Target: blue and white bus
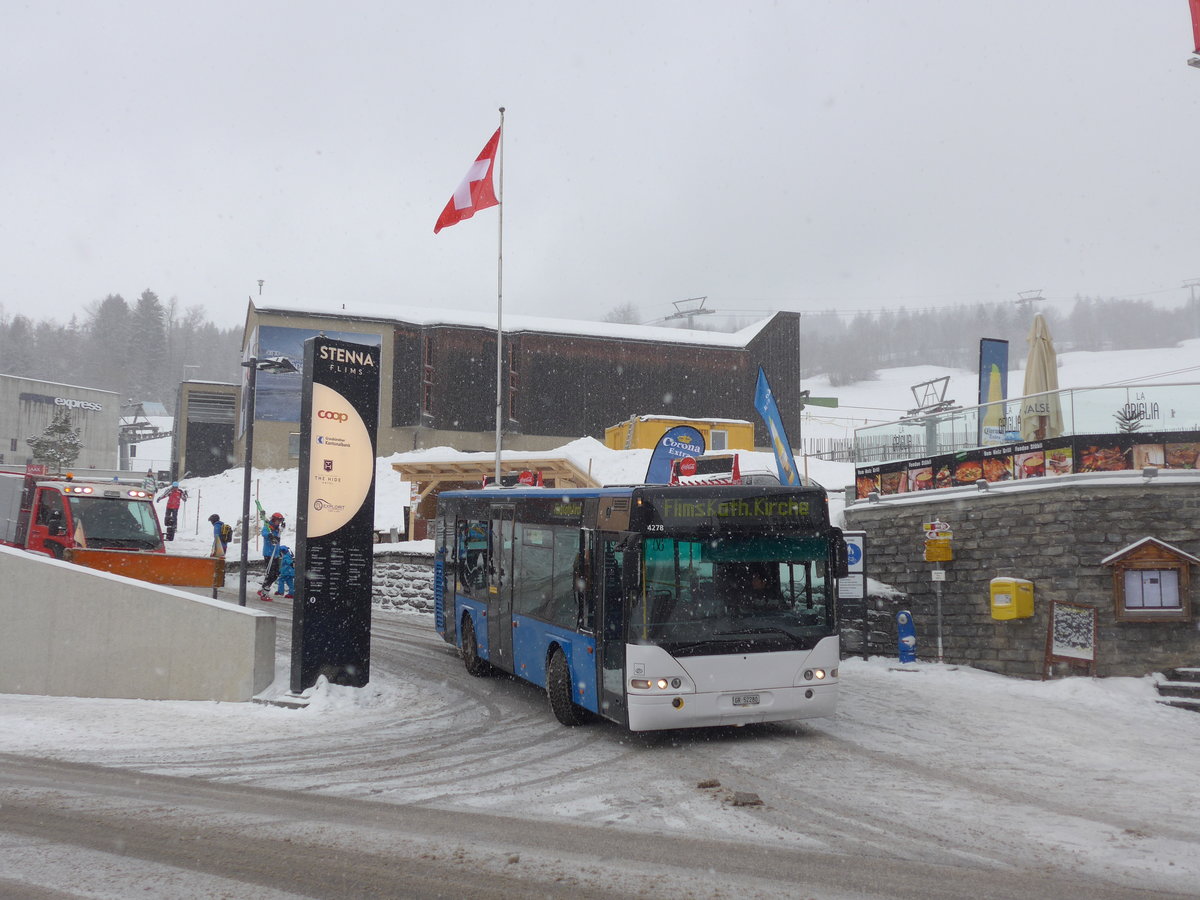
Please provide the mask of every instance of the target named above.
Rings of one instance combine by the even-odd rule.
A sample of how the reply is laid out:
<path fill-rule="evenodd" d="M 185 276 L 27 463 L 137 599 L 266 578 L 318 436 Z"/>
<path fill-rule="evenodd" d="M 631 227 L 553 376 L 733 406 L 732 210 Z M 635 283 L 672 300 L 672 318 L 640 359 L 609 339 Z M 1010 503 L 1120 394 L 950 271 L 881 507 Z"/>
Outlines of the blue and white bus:
<path fill-rule="evenodd" d="M 757 485 L 677 486 L 647 485 L 588 489 L 500 488 L 443 492 L 438 499 L 435 624 L 444 639 L 460 648 L 468 672 L 478 677 L 499 669 L 545 688 L 553 714 L 565 725 L 579 724 L 591 712 L 636 731 L 754 723 L 831 715 L 836 705 L 840 651 L 835 602 L 836 575 L 845 573 L 845 543 L 839 529 L 830 526 L 826 492 L 818 486 L 788 487 Z"/>

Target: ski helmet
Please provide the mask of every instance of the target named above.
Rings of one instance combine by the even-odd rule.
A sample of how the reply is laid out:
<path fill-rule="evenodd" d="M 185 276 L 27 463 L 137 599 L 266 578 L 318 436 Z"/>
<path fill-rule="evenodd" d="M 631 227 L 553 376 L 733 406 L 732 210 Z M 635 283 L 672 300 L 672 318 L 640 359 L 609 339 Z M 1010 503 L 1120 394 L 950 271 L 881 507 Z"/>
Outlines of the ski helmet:
<path fill-rule="evenodd" d="M 279 520 L 283 520 L 284 518 L 283 514 L 276 512 L 270 517 L 271 521 Z"/>
<path fill-rule="evenodd" d="M 214 513 L 209 517 L 208 521 L 215 524 L 216 522 L 220 521 L 219 515 Z"/>
<path fill-rule="evenodd" d="M 176 481 L 173 481 L 171 485 L 173 487 L 178 487 L 179 485 L 180 484 Z"/>

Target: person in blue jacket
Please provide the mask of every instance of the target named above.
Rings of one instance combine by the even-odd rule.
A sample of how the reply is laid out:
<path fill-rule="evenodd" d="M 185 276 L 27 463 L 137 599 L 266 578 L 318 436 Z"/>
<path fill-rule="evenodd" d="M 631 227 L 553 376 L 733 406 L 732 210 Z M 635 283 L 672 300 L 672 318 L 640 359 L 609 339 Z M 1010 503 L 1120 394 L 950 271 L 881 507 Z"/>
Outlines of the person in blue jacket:
<path fill-rule="evenodd" d="M 294 556 L 290 548 L 281 545 L 279 549 L 280 567 L 275 596 L 285 596 L 289 598 L 294 598 L 294 577 L 295 573 Z"/>

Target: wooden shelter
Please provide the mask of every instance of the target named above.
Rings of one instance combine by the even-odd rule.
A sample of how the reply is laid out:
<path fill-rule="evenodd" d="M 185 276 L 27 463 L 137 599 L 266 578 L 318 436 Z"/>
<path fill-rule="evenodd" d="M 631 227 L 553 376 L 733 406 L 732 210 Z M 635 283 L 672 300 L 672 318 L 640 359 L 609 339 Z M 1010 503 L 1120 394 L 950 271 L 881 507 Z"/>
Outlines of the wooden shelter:
<path fill-rule="evenodd" d="M 476 457 L 437 461 L 433 460 L 393 463 L 393 468 L 406 481 L 413 485 L 414 491 L 409 513 L 408 534 L 410 540 L 420 540 L 428 537 L 428 522 L 436 517 L 436 495 L 444 490 L 477 488 L 483 485 L 485 477 L 495 473 L 495 457 L 481 454 Z M 505 474 L 528 471 L 540 474 L 546 487 L 575 488 L 599 486 L 599 482 L 567 458 L 549 458 L 543 455 L 525 455 L 504 453 L 502 461 Z"/>

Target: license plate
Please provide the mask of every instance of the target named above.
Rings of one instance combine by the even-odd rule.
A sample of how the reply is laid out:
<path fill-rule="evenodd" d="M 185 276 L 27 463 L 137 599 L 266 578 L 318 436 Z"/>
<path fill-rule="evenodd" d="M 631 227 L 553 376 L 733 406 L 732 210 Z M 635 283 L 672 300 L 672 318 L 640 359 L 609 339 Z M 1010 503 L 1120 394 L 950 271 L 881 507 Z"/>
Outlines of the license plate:
<path fill-rule="evenodd" d="M 759 705 L 760 701 L 760 695 L 756 693 L 752 694 L 741 694 L 732 696 L 732 704 L 736 707 L 741 707 Z"/>

